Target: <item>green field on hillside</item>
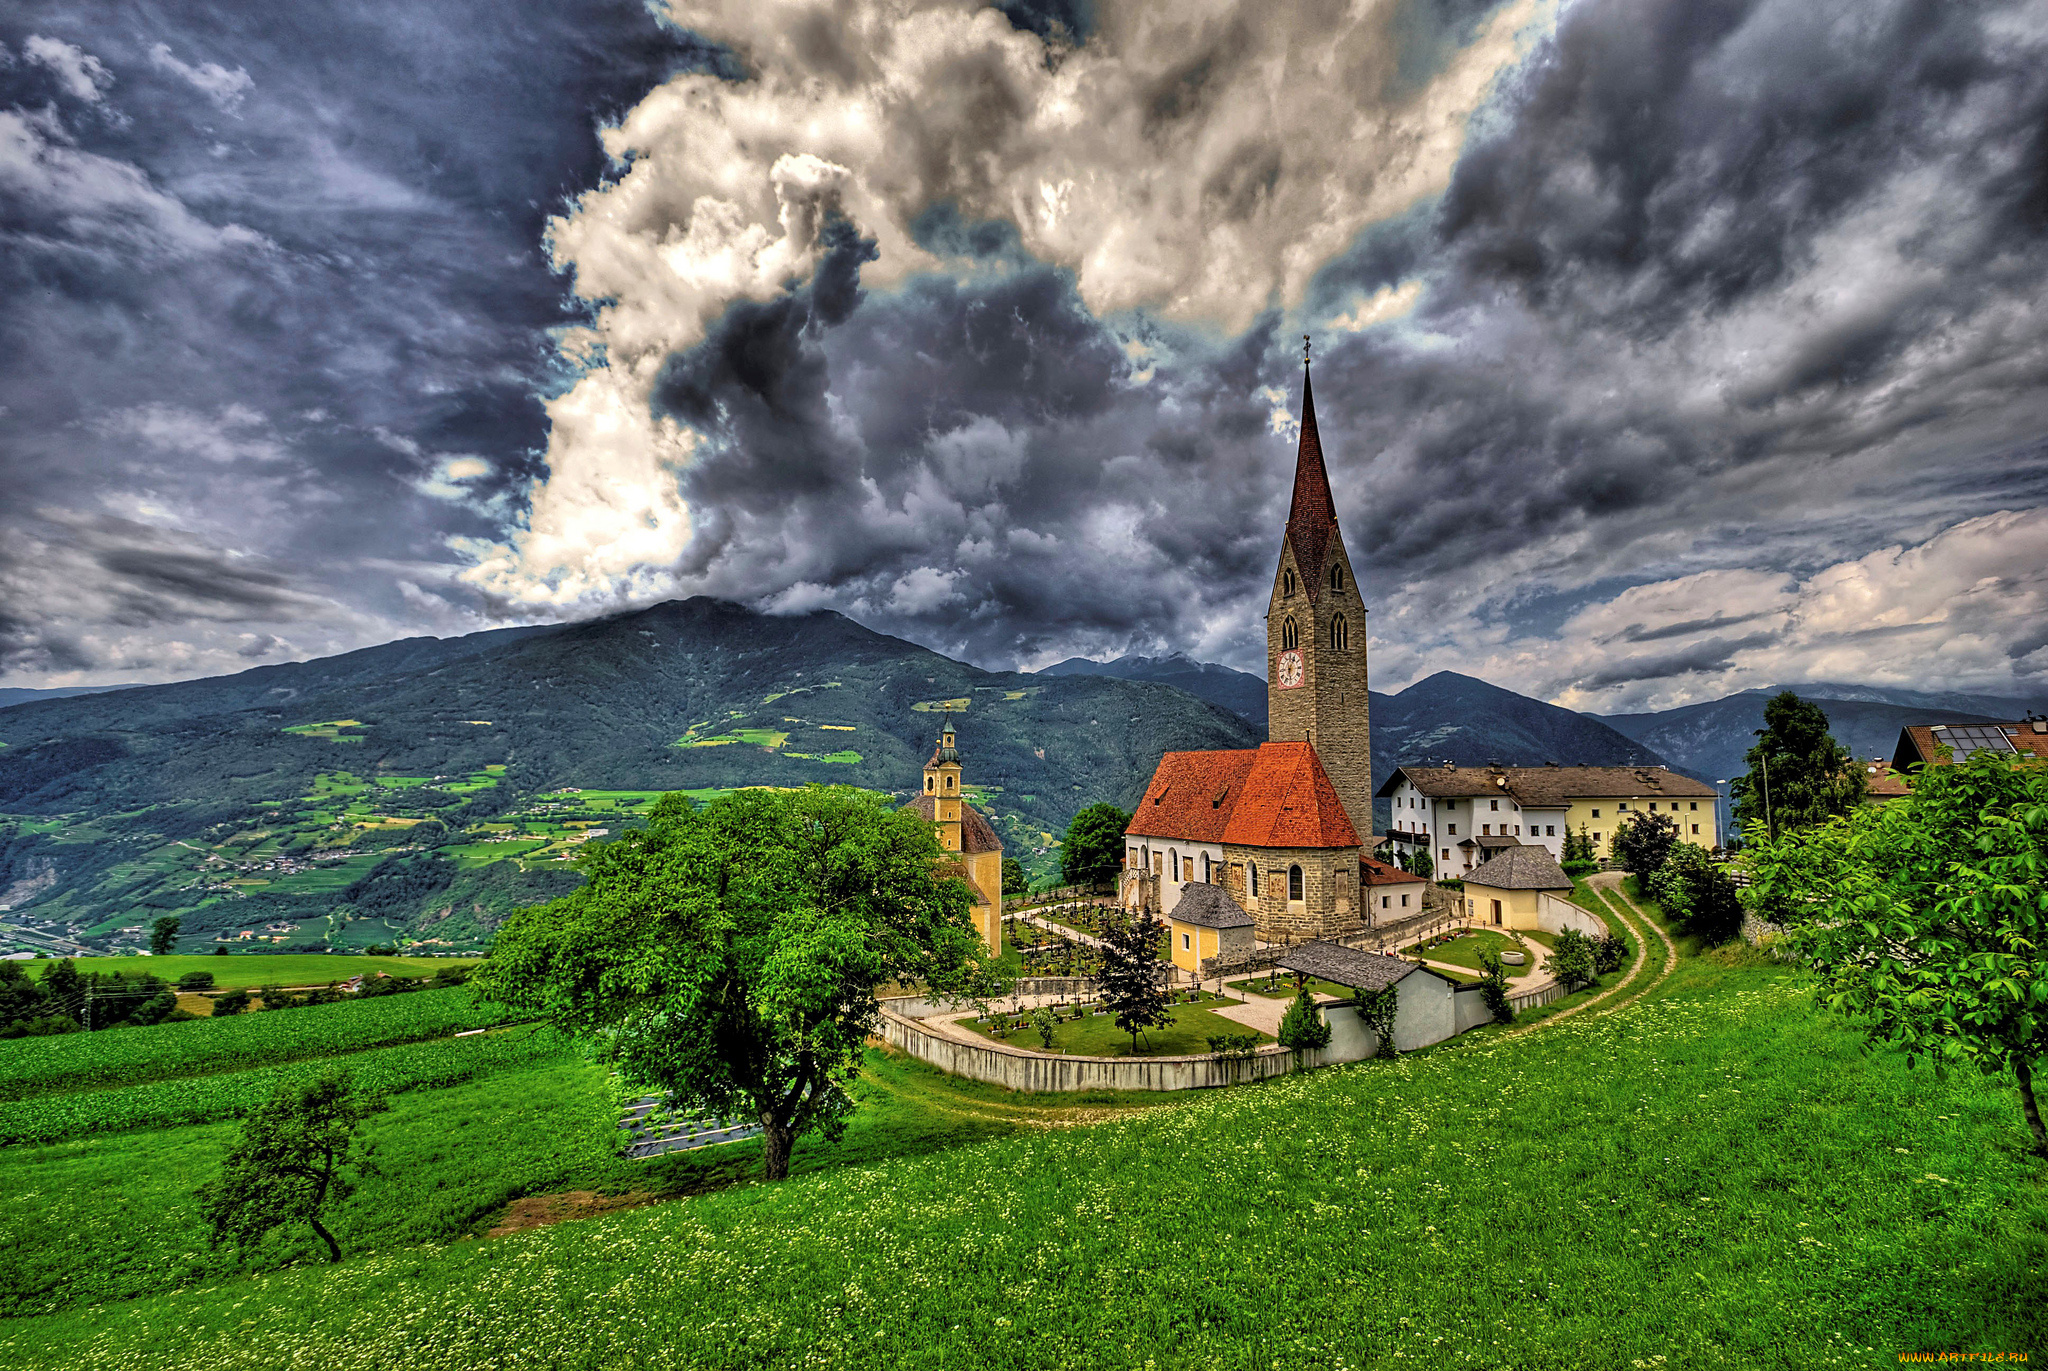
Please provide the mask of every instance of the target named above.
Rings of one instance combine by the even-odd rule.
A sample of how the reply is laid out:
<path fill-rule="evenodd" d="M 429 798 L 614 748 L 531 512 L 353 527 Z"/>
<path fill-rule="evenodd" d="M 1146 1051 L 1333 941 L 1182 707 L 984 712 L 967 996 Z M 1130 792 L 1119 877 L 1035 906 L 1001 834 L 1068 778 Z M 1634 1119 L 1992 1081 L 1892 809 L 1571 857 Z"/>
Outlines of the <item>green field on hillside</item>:
<path fill-rule="evenodd" d="M 0 1285 L 16 1317 L 0 1333 L 0 1362 L 28 1367 L 846 1365 L 985 1368 L 1231 1366 L 1723 1367 L 1896 1365 L 1902 1351 L 2037 1351 L 2048 1345 L 2048 1169 L 2030 1157 L 2011 1088 L 1969 1074 L 1916 1072 L 1816 1011 L 1795 975 L 1751 953 L 1687 955 L 1674 975 L 1620 1010 L 1563 1016 L 1524 1031 L 1483 1030 L 1427 1051 L 1220 1091 L 1189 1093 L 1119 1118 L 1112 1101 L 1033 1102 L 875 1055 L 845 1144 L 803 1143 L 797 1176 L 480 1241 L 450 1241 L 489 1229 L 516 1196 L 596 1189 L 676 1196 L 732 1180 L 759 1156 L 752 1142 L 643 1165 L 611 1158 L 609 1087 L 567 1047 L 442 1089 L 411 1089 L 371 1125 L 388 1167 L 345 1206 L 345 1264 L 273 1268 L 314 1252 L 297 1234 L 243 1276 L 196 1239 L 189 1196 L 232 1131 L 220 1124 L 152 1130 L 0 1151 Z"/>
<path fill-rule="evenodd" d="M 428 976 L 445 968 L 473 966 L 477 957 L 367 956 L 315 954 L 271 954 L 233 953 L 227 956 L 171 955 L 158 957 L 78 958 L 73 964 L 83 972 L 149 973 L 173 982 L 190 971 L 211 972 L 219 989 L 252 988 L 264 985 L 303 986 L 324 985 L 361 975 Z M 23 962 L 24 969 L 32 976 L 45 975 L 55 960 Z"/>

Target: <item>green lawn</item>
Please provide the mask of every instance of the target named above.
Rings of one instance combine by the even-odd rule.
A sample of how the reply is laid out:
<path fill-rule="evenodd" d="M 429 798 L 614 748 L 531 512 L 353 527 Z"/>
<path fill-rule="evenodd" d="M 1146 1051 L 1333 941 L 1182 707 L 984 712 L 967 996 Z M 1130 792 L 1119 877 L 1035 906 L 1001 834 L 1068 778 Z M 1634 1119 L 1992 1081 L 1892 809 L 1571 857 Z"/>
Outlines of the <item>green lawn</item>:
<path fill-rule="evenodd" d="M 1406 955 L 1447 963 L 1473 972 L 1475 980 L 1483 970 L 1479 958 L 1482 953 L 1527 952 L 1527 948 L 1507 934 L 1490 930 L 1468 930 L 1451 941 L 1426 948 L 1420 943 L 1406 949 Z M 1527 961 L 1520 967 L 1503 967 L 1510 977 L 1528 971 Z"/>
<path fill-rule="evenodd" d="M 1472 1035 L 1425 1052 L 1179 1098 L 1168 1107 L 1089 1127 L 1012 1128 L 992 1087 L 924 1135 L 774 1187 L 751 1185 L 497 1240 L 448 1242 L 491 1189 L 598 1179 L 577 1114 L 582 1067 L 564 1063 L 555 1082 L 423 1093 L 377 1123 L 404 1163 L 352 1201 L 351 1236 L 378 1250 L 247 1280 L 181 1264 L 207 1260 L 179 1213 L 214 1144 L 180 1129 L 133 1153 L 1 1155 L 10 1271 L 48 1272 L 72 1308 L 11 1320 L 0 1333 L 0 1362 L 21 1367 L 614 1366 L 1194 1367 L 1726 1368 L 1896 1365 L 1902 1351 L 2038 1351 L 2048 1344 L 2048 1174 L 2031 1159 L 2011 1089 L 1969 1073 L 1915 1072 L 1816 1011 L 1791 974 L 1736 957 L 1696 956 L 1640 1003 L 1514 1036 Z M 911 1081 L 905 1103 L 925 1110 L 938 1087 Z M 106 1304 L 124 1284 L 146 1298 Z"/>
<path fill-rule="evenodd" d="M 502 1072 L 449 1088 L 412 1090 L 392 1097 L 390 1110 L 365 1126 L 383 1174 L 334 1211 L 336 1237 L 351 1255 L 449 1242 L 488 1230 L 510 1200 L 582 1189 L 677 1197 L 750 1181 L 759 1174 L 760 1144 L 755 1140 L 637 1162 L 616 1156 L 616 1109 L 608 1074 L 566 1049 L 536 1067 Z M 192 1191 L 213 1174 L 236 1126 L 211 1124 L 95 1136 L 58 1144 L 0 1149 L 0 1277 L 0 1317 L 168 1291 L 248 1270 L 262 1271 L 323 1258 L 310 1230 L 283 1236 L 251 1263 L 206 1250 Z M 860 1106 L 837 1145 L 813 1136 L 798 1143 L 791 1167 L 798 1176 L 1010 1135 L 1030 1117 L 1173 1102 L 1162 1096 L 1031 1097 L 950 1078 L 910 1060 L 874 1050 L 853 1089 Z M 373 1050 L 350 1059 L 363 1064 L 381 1055 Z"/>
<path fill-rule="evenodd" d="M 190 971 L 207 971 L 214 975 L 217 988 L 252 988 L 262 985 L 316 985 L 382 971 L 391 975 L 422 976 L 453 966 L 475 965 L 477 957 L 378 957 L 316 954 L 276 954 L 233 953 L 227 956 L 177 955 L 145 958 L 141 957 L 78 958 L 74 964 L 83 971 L 147 972 L 172 981 Z M 44 975 L 56 960 L 39 960 L 22 963 L 31 976 Z"/>
<path fill-rule="evenodd" d="M 1141 1032 L 1137 1056 L 1204 1055 L 1210 1051 L 1207 1039 L 1211 1036 L 1254 1032 L 1249 1027 L 1195 1005 L 1173 1006 L 1174 1021 L 1170 1026 Z M 1081 1056 L 1132 1056 L 1132 1037 L 1117 1026 L 1113 1015 L 1101 1011 L 1082 1018 L 1065 1020 L 1056 1027 L 1052 1050 Z M 1044 1050 L 1036 1029 L 1030 1026 L 1009 1035 L 984 1034 L 1001 1042 L 1034 1050 Z M 1259 1035 L 1262 1042 L 1272 1042 L 1270 1035 Z M 965 1026 L 980 1032 L 970 1021 Z"/>

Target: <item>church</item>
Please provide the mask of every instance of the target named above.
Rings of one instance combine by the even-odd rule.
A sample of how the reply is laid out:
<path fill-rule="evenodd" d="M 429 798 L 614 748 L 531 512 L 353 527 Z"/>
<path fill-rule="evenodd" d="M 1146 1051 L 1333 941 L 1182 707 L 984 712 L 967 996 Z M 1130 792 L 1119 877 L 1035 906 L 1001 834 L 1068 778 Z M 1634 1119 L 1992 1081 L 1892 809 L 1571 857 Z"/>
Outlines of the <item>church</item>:
<path fill-rule="evenodd" d="M 933 754 L 924 766 L 922 793 L 904 806 L 933 824 L 941 847 L 950 855 L 939 868 L 941 874 L 963 879 L 974 899 L 970 920 L 992 956 L 1000 956 L 1003 949 L 1002 900 L 1002 844 L 992 824 L 965 799 L 964 772 L 955 729 L 950 720 L 944 725 Z"/>
<path fill-rule="evenodd" d="M 1162 757 L 1126 831 L 1120 903 L 1167 916 L 1197 887 L 1217 885 L 1247 917 L 1258 941 L 1295 943 L 1355 933 L 1375 921 L 1369 894 L 1386 872 L 1364 855 L 1373 847 L 1365 611 L 1336 517 L 1305 362 L 1302 419 L 1291 504 L 1272 584 L 1267 622 L 1268 742 L 1256 749 L 1167 753 Z M 1214 894 L 1203 892 L 1203 909 L 1215 903 Z"/>

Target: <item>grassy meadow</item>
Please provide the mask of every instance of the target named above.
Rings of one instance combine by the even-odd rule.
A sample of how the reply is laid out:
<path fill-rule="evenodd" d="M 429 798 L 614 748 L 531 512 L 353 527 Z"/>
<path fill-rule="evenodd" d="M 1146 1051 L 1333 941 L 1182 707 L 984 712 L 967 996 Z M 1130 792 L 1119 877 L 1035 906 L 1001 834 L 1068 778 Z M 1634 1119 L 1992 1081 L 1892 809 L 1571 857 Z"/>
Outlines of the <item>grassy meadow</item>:
<path fill-rule="evenodd" d="M 790 1182 L 749 1184 L 757 1143 L 633 1164 L 612 1157 L 610 1085 L 571 1048 L 445 1088 L 408 1090 L 369 1126 L 386 1164 L 339 1216 L 348 1262 L 328 1267 L 297 1234 L 245 1270 L 198 1240 L 189 1197 L 232 1132 L 226 1123 L 139 1131 L 0 1150 L 0 1279 L 12 1317 L 0 1331 L 0 1363 L 30 1367 L 523 1366 L 1252 1366 L 1715 1367 L 1896 1365 L 1902 1351 L 2048 1351 L 2048 1168 L 2029 1158 L 2012 1090 L 1974 1076 L 1913 1071 L 1815 1011 L 1795 975 L 1752 954 L 1687 952 L 1673 975 L 1620 1009 L 1478 1032 L 1420 1053 L 1221 1091 L 1131 1101 L 1016 1097 L 873 1052 L 856 1117 L 843 1143 L 804 1142 Z M 609 1192 L 639 1207 L 489 1238 L 510 1200 L 560 1192 Z"/>

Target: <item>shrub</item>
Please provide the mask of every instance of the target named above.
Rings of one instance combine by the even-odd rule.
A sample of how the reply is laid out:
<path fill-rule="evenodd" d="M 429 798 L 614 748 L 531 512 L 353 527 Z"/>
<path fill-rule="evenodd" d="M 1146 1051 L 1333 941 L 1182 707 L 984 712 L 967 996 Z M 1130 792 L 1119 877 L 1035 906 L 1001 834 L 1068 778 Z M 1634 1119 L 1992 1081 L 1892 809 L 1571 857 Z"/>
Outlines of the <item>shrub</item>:
<path fill-rule="evenodd" d="M 1567 928 L 1558 934 L 1549 962 L 1551 972 L 1569 994 L 1592 983 L 1596 977 L 1592 940 L 1574 928 Z"/>
<path fill-rule="evenodd" d="M 1629 943 L 1618 931 L 1611 931 L 1603 937 L 1591 941 L 1596 974 L 1603 974 L 1619 969 L 1629 958 L 1631 951 Z"/>
<path fill-rule="evenodd" d="M 179 991 L 195 992 L 210 989 L 215 985 L 215 978 L 212 972 L 201 970 L 186 972 L 177 982 Z"/>
<path fill-rule="evenodd" d="M 1331 1028 L 1319 1013 L 1309 992 L 1305 988 L 1299 992 L 1283 1016 L 1277 1036 L 1280 1043 L 1297 1053 L 1325 1048 L 1331 1041 Z"/>

